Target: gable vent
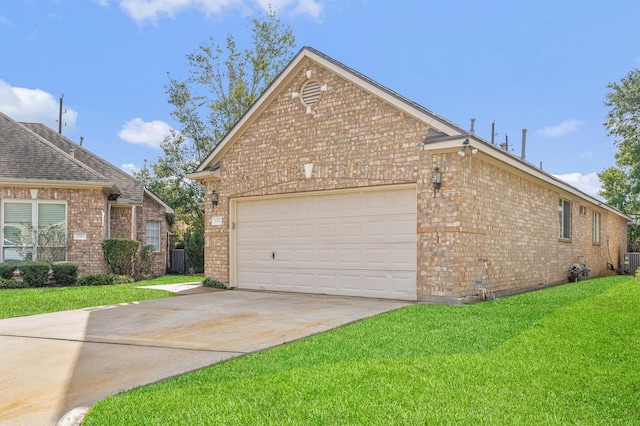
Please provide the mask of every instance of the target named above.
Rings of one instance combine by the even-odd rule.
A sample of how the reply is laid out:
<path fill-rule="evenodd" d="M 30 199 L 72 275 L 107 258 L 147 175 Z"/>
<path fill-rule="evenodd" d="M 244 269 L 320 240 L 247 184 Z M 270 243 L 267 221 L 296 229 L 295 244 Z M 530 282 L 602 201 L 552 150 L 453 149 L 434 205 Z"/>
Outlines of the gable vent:
<path fill-rule="evenodd" d="M 314 80 L 311 80 L 304 84 L 301 90 L 301 96 L 300 94 L 301 101 L 304 106 L 311 106 L 317 102 L 321 95 L 321 86 L 319 82 Z"/>

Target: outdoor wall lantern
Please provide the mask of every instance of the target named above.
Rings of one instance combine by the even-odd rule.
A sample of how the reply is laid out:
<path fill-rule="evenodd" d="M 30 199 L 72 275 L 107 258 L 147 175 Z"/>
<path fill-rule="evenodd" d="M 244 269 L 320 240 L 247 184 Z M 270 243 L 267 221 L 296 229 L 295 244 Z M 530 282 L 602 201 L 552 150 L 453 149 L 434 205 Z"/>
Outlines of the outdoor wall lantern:
<path fill-rule="evenodd" d="M 436 196 L 436 192 L 440 189 L 442 181 L 442 174 L 440 171 L 439 167 L 435 167 L 434 171 L 432 172 L 432 176 L 431 180 L 434 192 L 434 199 Z"/>
<path fill-rule="evenodd" d="M 214 207 L 218 205 L 218 193 L 214 190 L 213 189 L 211 196 L 212 207 Z"/>

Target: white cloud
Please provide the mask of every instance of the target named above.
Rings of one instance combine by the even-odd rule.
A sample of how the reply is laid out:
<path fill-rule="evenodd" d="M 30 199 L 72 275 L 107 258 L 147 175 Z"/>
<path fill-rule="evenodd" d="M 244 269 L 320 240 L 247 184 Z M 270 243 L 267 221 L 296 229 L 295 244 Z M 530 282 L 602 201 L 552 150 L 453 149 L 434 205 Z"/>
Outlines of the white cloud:
<path fill-rule="evenodd" d="M 578 131 L 580 126 L 582 125 L 582 122 L 577 120 L 571 119 L 567 119 L 557 125 L 553 126 L 549 126 L 542 129 L 536 131 L 536 135 L 537 134 L 541 136 L 550 138 L 561 137 L 574 132 Z"/>
<path fill-rule="evenodd" d="M 152 148 L 159 148 L 165 136 L 169 134 L 172 128 L 165 122 L 157 120 L 146 122 L 139 118 L 135 118 L 123 124 L 122 128 L 118 134 L 119 137 L 126 142 L 145 145 Z"/>
<path fill-rule="evenodd" d="M 126 172 L 132 175 L 140 171 L 140 167 L 137 167 L 135 164 L 131 163 L 125 163 L 121 165 L 121 169 Z"/>
<path fill-rule="evenodd" d="M 601 199 L 598 193 L 601 189 L 602 185 L 596 172 L 586 174 L 576 173 L 558 174 L 553 176 L 569 184 L 594 197 Z"/>
<path fill-rule="evenodd" d="M 208 15 L 219 14 L 225 9 L 233 8 L 248 9 L 247 0 L 119 0 L 120 7 L 126 14 L 140 24 L 147 22 L 154 24 L 162 17 L 174 18 L 179 13 L 190 8 L 199 10 Z M 263 10 L 268 10 L 270 6 L 280 10 L 289 11 L 294 15 L 305 14 L 318 19 L 323 7 L 318 0 L 256 0 L 258 4 Z M 106 6 L 108 0 L 95 0 L 98 4 Z"/>
<path fill-rule="evenodd" d="M 319 19 L 322 9 L 322 4 L 316 0 L 257 0 L 257 3 L 266 11 L 271 7 L 279 11 L 286 10 L 290 10 L 293 15 L 308 15 L 314 18 Z"/>
<path fill-rule="evenodd" d="M 40 89 L 33 89 L 18 87 L 13 87 L 0 79 L 0 110 L 15 120 L 25 122 L 35 122 L 44 124 L 53 129 L 58 129 L 59 105 L 59 99 L 57 99 L 51 94 Z M 62 121 L 64 126 L 63 130 L 70 131 L 75 128 L 77 116 L 77 112 L 68 107 L 64 106 Z"/>

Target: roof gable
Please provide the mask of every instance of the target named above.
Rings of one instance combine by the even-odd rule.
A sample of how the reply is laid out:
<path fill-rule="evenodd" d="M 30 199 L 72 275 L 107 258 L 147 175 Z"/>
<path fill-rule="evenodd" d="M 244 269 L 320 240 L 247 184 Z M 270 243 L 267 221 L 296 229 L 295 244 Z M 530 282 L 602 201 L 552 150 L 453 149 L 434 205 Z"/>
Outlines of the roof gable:
<path fill-rule="evenodd" d="M 249 126 L 274 98 L 289 88 L 289 84 L 310 60 L 327 69 L 354 85 L 391 104 L 398 109 L 436 129 L 440 133 L 455 136 L 465 134 L 465 130 L 414 102 L 379 84 L 360 73 L 310 47 L 304 47 L 270 85 L 258 99 L 241 118 L 226 136 L 218 144 L 204 161 L 198 167 L 192 175 L 194 177 L 203 172 L 211 165 L 217 162 L 222 155 L 244 130 Z"/>
<path fill-rule="evenodd" d="M 112 188 L 112 192 L 119 193 L 116 183 L 72 157 L 40 136 L 4 114 L 0 112 L 0 146 L 2 150 L 0 157 L 0 180 L 16 182 L 43 181 L 56 181 L 71 184 L 94 185 Z"/>
<path fill-rule="evenodd" d="M 119 201 L 126 201 L 134 204 L 138 204 L 142 203 L 144 191 L 144 184 L 132 176 L 81 146 L 51 129 L 45 125 L 40 123 L 20 123 L 63 151 L 70 154 L 73 151 L 74 158 L 94 170 L 103 175 L 108 179 L 117 183 L 122 189 L 122 193 Z"/>

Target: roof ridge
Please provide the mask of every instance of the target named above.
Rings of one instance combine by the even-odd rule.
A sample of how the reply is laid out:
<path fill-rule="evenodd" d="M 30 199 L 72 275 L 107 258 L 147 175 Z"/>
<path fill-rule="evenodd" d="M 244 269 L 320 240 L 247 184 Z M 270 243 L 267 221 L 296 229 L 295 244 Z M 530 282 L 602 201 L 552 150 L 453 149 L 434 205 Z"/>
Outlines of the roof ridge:
<path fill-rule="evenodd" d="M 80 149 L 84 154 L 89 156 L 93 159 L 103 164 L 127 179 L 145 186 L 144 183 L 137 179 L 133 176 L 101 157 L 79 144 L 63 135 L 56 132 L 48 126 L 42 123 L 33 122 L 31 123 L 21 123 L 19 124 L 33 125 L 43 127 L 49 132 L 69 143 Z M 76 158 L 76 160 L 95 171 L 95 170 L 88 165 Z M 50 141 L 48 142 L 55 146 L 55 143 Z M 69 156 L 74 157 L 67 153 Z M 96 171 L 97 173 L 101 172 Z M 60 147 L 60 149 L 64 152 Z"/>
<path fill-rule="evenodd" d="M 30 136 L 34 137 L 37 142 L 44 145 L 62 155 L 65 160 L 73 162 L 94 175 L 105 183 L 114 184 L 120 189 L 122 189 L 114 182 L 110 181 L 107 177 L 86 165 L 61 149 L 23 124 L 13 119 L 0 111 L 0 116 L 9 122 L 12 123 L 28 133 Z"/>

